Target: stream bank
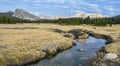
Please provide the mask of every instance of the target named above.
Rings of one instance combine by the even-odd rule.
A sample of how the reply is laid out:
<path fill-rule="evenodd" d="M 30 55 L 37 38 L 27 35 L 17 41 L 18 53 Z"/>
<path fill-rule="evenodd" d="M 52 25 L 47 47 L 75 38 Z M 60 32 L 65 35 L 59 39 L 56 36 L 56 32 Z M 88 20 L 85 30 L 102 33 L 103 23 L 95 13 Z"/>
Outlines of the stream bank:
<path fill-rule="evenodd" d="M 102 39 L 95 38 L 90 36 L 91 37 L 87 37 L 89 38 L 82 40 L 85 42 L 80 43 L 82 42 L 79 42 L 76 38 L 75 42 L 75 46 L 73 46 L 73 47 L 69 49 L 59 53 L 54 57 L 50 59 L 46 59 L 42 60 L 37 63 L 30 65 L 27 66 L 89 66 L 89 61 L 95 56 L 97 51 L 102 47 L 106 45 L 105 44 L 106 40 Z"/>
<path fill-rule="evenodd" d="M 105 42 L 106 46 L 102 47 L 97 53 L 95 57 L 93 57 L 93 58 L 90 62 L 90 66 L 120 66 L 120 49 L 118 45 L 120 42 L 120 41 L 115 41 L 117 40 L 112 39 L 112 37 L 108 35 L 105 35 L 92 32 L 94 31 L 89 31 L 80 29 L 77 29 L 69 31 L 75 35 L 75 37 L 79 38 L 80 35 L 84 35 L 88 34 L 90 36 L 97 38 L 101 38 L 105 40 L 106 40 L 106 44 Z M 107 53 L 115 53 L 115 54 L 119 56 L 115 59 L 109 59 L 105 60 L 104 57 Z"/>
<path fill-rule="evenodd" d="M 67 34 L 66 33 L 66 32 L 60 31 L 62 30 L 57 30 L 56 32 L 65 34 L 63 33 L 65 33 L 66 35 L 63 35 L 66 37 L 74 39 L 79 39 L 77 40 L 81 39 L 80 40 L 82 39 L 86 39 L 90 36 L 100 39 L 100 38 L 105 40 L 107 41 L 103 44 L 107 44 L 112 42 L 112 38 L 110 36 L 106 35 L 98 34 L 91 31 L 84 30 L 80 29 L 76 29 L 68 31 Z M 93 54 L 95 54 L 94 52 Z M 71 36 L 71 34 L 72 34 L 72 35 Z M 96 43 L 96 45 L 97 45 L 97 44 Z M 103 46 L 102 45 L 102 47 L 103 47 Z M 99 49 L 100 49 L 100 48 L 99 47 Z M 58 52 L 58 54 L 59 54 L 59 53 Z M 49 56 L 49 55 L 48 54 L 48 56 Z M 89 60 L 90 60 L 90 59 L 89 58 Z M 45 60 L 45 62 L 46 62 L 46 61 Z M 44 63 L 44 62 L 43 61 L 43 63 Z"/>

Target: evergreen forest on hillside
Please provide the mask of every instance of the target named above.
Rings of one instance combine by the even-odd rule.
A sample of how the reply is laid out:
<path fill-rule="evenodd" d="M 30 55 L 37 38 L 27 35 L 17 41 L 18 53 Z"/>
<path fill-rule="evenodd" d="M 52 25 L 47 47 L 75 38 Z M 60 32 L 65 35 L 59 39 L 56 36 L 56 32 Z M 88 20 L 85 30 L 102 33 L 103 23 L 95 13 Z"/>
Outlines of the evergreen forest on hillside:
<path fill-rule="evenodd" d="M 89 18 L 91 17 L 83 18 L 76 17 L 70 18 L 62 18 L 54 20 L 50 19 L 52 20 L 48 19 L 43 19 L 35 21 L 28 20 L 16 18 L 14 17 L 4 16 L 0 16 L 0 24 L 11 24 L 22 23 L 20 24 L 25 23 L 40 23 L 38 24 L 43 23 L 51 23 L 63 25 L 82 25 L 83 24 L 97 26 L 105 26 L 109 25 L 112 26 L 112 24 L 120 24 L 120 18 L 112 18 L 114 17 L 109 18 L 105 17 L 106 18 Z"/>

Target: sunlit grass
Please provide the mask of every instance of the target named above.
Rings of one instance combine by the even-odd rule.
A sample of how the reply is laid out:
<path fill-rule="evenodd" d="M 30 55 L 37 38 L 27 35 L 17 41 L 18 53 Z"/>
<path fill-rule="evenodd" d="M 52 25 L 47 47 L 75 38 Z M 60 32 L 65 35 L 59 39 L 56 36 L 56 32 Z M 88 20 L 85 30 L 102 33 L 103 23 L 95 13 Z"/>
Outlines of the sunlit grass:
<path fill-rule="evenodd" d="M 41 25 L 33 24 L 5 24 L 0 24 L 0 66 L 5 66 L 9 64 L 20 64 L 27 63 L 33 61 L 37 59 L 41 59 L 47 56 L 46 51 L 51 54 L 53 54 L 57 52 L 59 47 L 60 50 L 68 49 L 67 48 L 73 45 L 72 44 L 73 39 L 64 37 L 62 33 L 57 33 L 52 30 L 53 29 L 59 29 L 65 32 L 66 32 L 73 29 L 81 29 L 85 30 L 94 31 L 96 33 L 102 34 L 109 35 L 115 40 L 113 41 L 119 41 L 120 39 L 120 27 L 119 25 L 115 25 L 112 27 L 107 27 L 109 26 L 104 27 L 92 26 L 85 26 L 81 25 L 73 26 L 65 26 L 49 24 L 39 24 Z M 108 48 L 107 50 L 107 51 L 112 52 L 114 52 L 120 55 L 120 53 L 117 51 L 120 50 L 120 45 L 119 43 L 115 43 L 111 45 L 109 45 L 105 48 Z M 117 49 L 112 49 L 112 48 L 116 48 Z M 109 48 L 107 47 L 111 47 Z"/>

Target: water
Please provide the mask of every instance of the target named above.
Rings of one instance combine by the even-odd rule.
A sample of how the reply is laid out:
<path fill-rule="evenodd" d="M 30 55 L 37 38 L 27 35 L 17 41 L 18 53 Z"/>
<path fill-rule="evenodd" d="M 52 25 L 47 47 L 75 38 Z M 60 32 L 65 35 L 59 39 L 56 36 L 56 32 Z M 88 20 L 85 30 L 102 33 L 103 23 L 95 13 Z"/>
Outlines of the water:
<path fill-rule="evenodd" d="M 31 65 L 28 66 L 89 66 L 87 64 L 89 60 L 95 56 L 96 55 L 96 51 L 97 51 L 102 47 L 104 46 L 106 41 L 102 39 L 92 38 L 94 37 L 89 37 L 89 38 L 84 41 L 86 42 L 81 42 L 81 43 L 76 40 L 75 39 L 76 45 L 74 46 L 70 49 L 63 52 L 58 53 L 54 58 L 47 60 L 49 59 L 42 60 L 39 62 L 35 64 Z"/>

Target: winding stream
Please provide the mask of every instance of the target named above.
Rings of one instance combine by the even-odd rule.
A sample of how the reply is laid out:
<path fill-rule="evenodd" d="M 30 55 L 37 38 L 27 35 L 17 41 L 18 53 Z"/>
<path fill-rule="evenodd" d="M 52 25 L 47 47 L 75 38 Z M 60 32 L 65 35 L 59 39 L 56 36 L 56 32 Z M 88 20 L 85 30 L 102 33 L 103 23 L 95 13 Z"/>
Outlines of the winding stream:
<path fill-rule="evenodd" d="M 78 42 L 78 40 L 75 40 L 76 43 L 77 44 L 70 49 L 59 53 L 54 57 L 55 58 L 42 60 L 41 61 L 35 64 L 31 65 L 28 66 L 88 66 L 87 63 L 88 61 L 96 55 L 96 51 L 97 51 L 102 47 L 104 46 L 106 41 L 102 39 L 98 39 L 93 37 L 89 37 L 88 39 L 81 41 L 83 42 Z"/>

